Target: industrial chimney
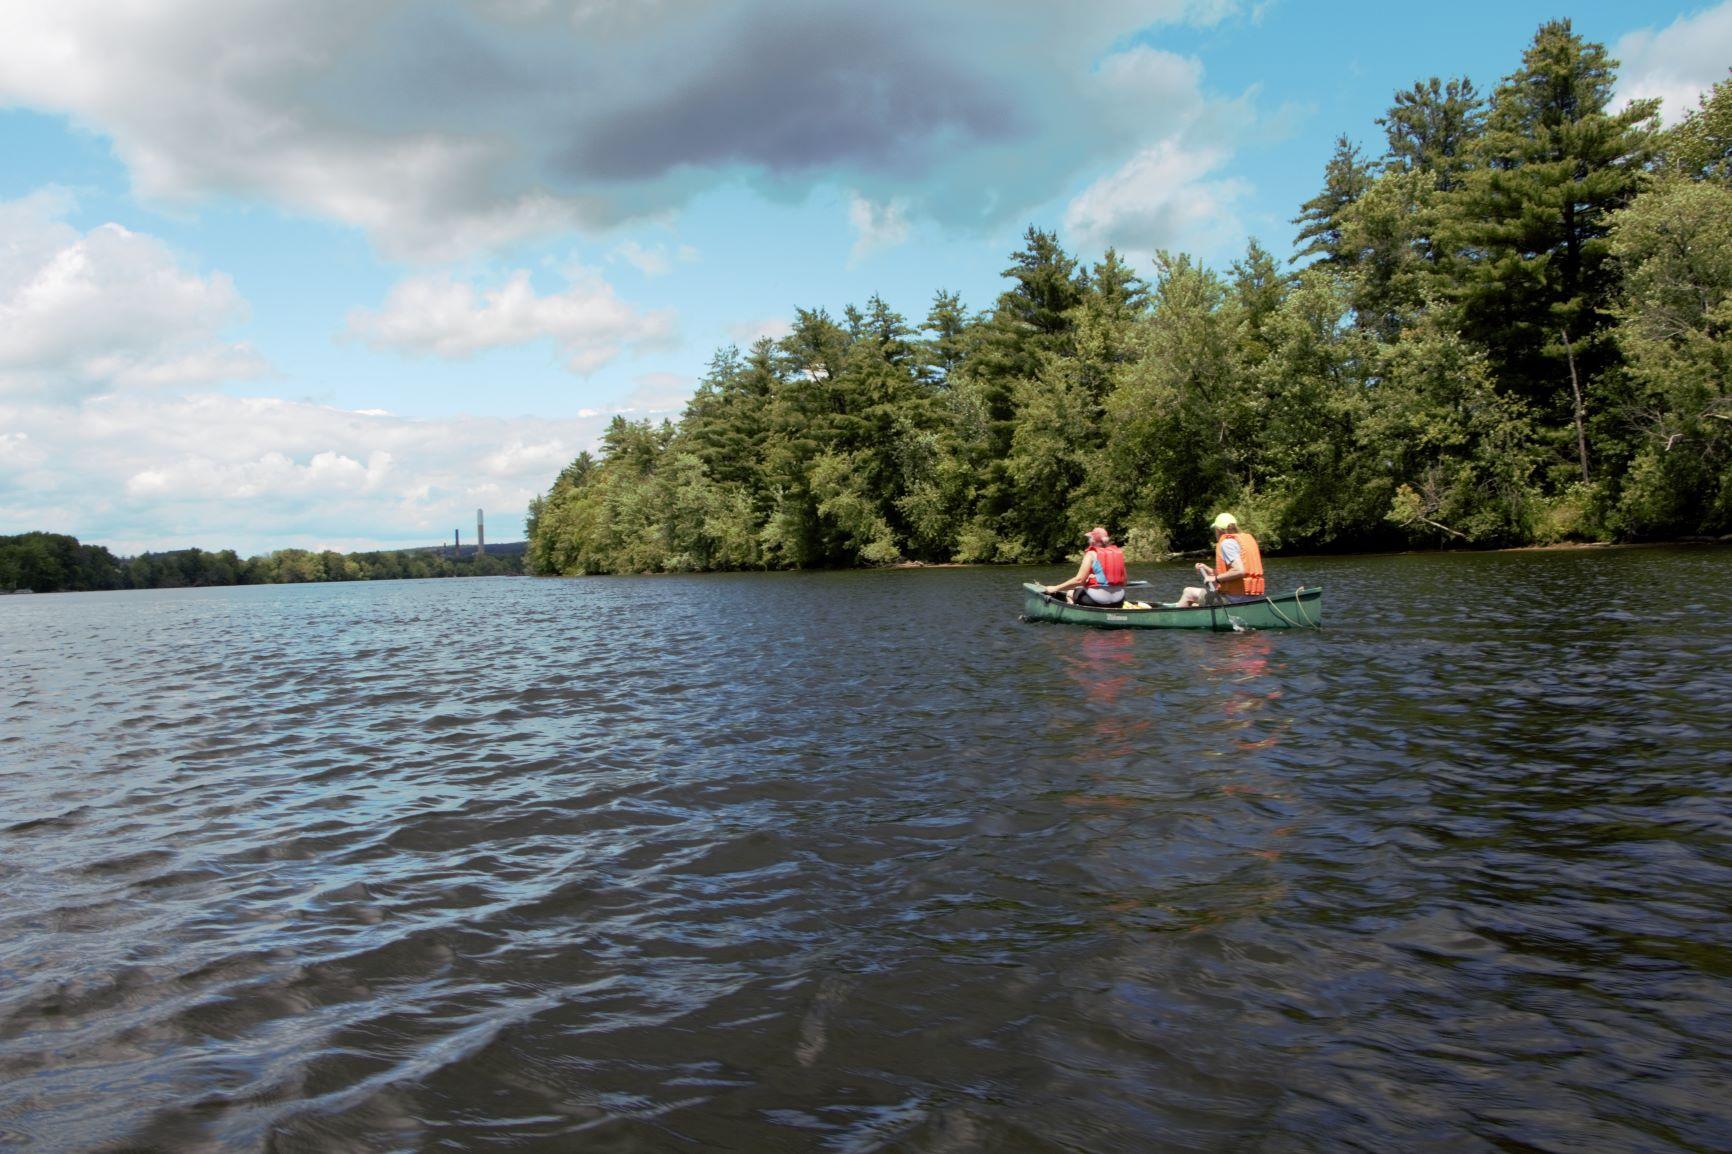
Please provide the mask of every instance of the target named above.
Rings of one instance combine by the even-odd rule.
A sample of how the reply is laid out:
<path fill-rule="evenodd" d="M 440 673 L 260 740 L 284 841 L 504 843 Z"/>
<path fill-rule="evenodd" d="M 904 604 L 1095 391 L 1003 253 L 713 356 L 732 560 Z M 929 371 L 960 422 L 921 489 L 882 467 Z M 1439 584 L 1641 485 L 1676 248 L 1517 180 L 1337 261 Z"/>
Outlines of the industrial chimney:
<path fill-rule="evenodd" d="M 476 547 L 476 556 L 480 557 L 485 553 L 483 510 L 478 507 L 477 512 Z"/>

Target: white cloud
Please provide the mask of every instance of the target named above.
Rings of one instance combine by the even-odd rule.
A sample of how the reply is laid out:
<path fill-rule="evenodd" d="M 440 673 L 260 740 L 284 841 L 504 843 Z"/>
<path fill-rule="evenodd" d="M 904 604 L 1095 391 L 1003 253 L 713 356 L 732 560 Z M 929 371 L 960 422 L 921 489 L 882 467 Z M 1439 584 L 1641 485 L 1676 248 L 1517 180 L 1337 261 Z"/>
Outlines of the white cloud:
<path fill-rule="evenodd" d="M 1677 123 L 1715 83 L 1729 78 L 1728 66 L 1732 64 L 1732 0 L 1726 0 L 1716 6 L 1682 17 L 1663 29 L 1644 28 L 1625 35 L 1615 44 L 1612 55 L 1621 62 L 1615 103 L 1620 107 L 1628 100 L 1658 96 L 1662 101 L 1661 115 L 1667 124 Z"/>
<path fill-rule="evenodd" d="M 1234 206 L 1250 192 L 1249 185 L 1238 179 L 1205 179 L 1231 162 L 1233 143 L 1256 129 L 1255 86 L 1233 99 L 1212 99 L 1203 92 L 1203 67 L 1197 59 L 1139 44 L 1107 57 L 1089 74 L 1087 90 L 1099 121 L 1124 145 L 1113 165 L 1067 204 L 1063 220 L 1072 242 L 1085 247 L 1115 246 L 1123 252 L 1143 257 L 1168 246 L 1199 253 L 1238 239 L 1241 228 Z"/>
<path fill-rule="evenodd" d="M 908 217 L 910 202 L 901 196 L 879 204 L 855 192 L 850 195 L 849 208 L 849 222 L 856 235 L 850 254 L 850 262 L 856 262 L 876 251 L 900 246 L 908 240 L 910 230 Z"/>
<path fill-rule="evenodd" d="M 819 186 L 851 187 L 883 211 L 865 243 L 898 235 L 897 219 L 930 216 L 952 225 L 986 228 L 1049 201 L 1058 189 L 1115 162 L 1213 102 L 1197 88 L 1195 61 L 1134 48 L 1087 80 L 1100 55 L 1161 24 L 1211 25 L 1242 10 L 1238 0 L 1124 0 L 1082 6 L 1022 0 L 813 5 L 780 0 L 545 3 L 540 0 L 475 0 L 442 4 L 356 4 L 341 0 L 181 0 L 173 4 L 115 4 L 107 0 L 10 5 L 0 40 L 0 104 L 64 114 L 111 140 L 141 196 L 176 205 L 227 196 L 253 198 L 365 230 L 389 257 L 432 264 L 554 233 L 660 216 L 706 190 L 755 181 L 788 193 Z M 1169 99 L 1103 110 L 1102 91 L 1128 81 Z"/>
<path fill-rule="evenodd" d="M 618 298 L 609 284 L 595 275 L 576 269 L 565 292 L 537 295 L 528 270 L 517 270 L 497 287 L 479 288 L 444 275 L 413 276 L 394 284 L 379 310 L 356 309 L 349 314 L 346 333 L 376 346 L 417 354 L 462 359 L 479 351 L 548 339 L 557 344 L 573 372 L 590 373 L 616 357 L 629 345 L 652 344 L 670 339 L 674 325 L 671 311 L 638 312 Z"/>
<path fill-rule="evenodd" d="M 0 395 L 49 396 L 68 399 L 116 388 L 190 386 L 268 375 L 268 366 L 248 344 L 219 341 L 220 332 L 245 318 L 247 307 L 228 277 L 220 272 L 202 276 L 185 268 L 162 241 L 110 222 L 83 234 L 63 221 L 72 204 L 64 192 L 48 190 L 17 201 L 0 203 Z"/>
<path fill-rule="evenodd" d="M 1236 238 L 1240 228 L 1234 205 L 1249 192 L 1247 184 L 1236 179 L 1205 180 L 1226 161 L 1226 153 L 1215 149 L 1188 150 L 1168 140 L 1139 152 L 1116 171 L 1093 183 L 1070 202 L 1063 217 L 1066 228 L 1083 244 L 1095 247 L 1114 245 L 1123 252 L 1145 255 L 1166 247 L 1199 252 Z"/>
<path fill-rule="evenodd" d="M 525 507 L 579 451 L 594 447 L 610 413 L 571 418 L 459 418 L 422 420 L 271 398 L 111 394 L 71 406 L 0 400 L 0 524 L 67 532 L 124 552 L 188 546 L 236 548 L 244 554 L 289 546 L 361 548 L 447 541 L 453 527 L 473 525 L 474 508 L 485 507 L 495 540 L 517 539 Z"/>
<path fill-rule="evenodd" d="M 1102 92 L 1108 104 L 1140 119 L 1154 116 L 1163 118 L 1162 128 L 1170 131 L 1174 120 L 1185 121 L 1201 106 L 1197 96 L 1204 75 L 1201 61 L 1144 45 L 1138 45 L 1107 57 L 1097 66 L 1092 79 Z"/>
<path fill-rule="evenodd" d="M 664 243 L 646 247 L 634 241 L 626 241 L 615 247 L 609 254 L 609 260 L 622 260 L 636 268 L 647 277 L 660 277 L 670 272 L 675 262 L 686 263 L 696 262 L 699 256 L 698 250 L 690 245 L 679 245 L 670 250 Z"/>

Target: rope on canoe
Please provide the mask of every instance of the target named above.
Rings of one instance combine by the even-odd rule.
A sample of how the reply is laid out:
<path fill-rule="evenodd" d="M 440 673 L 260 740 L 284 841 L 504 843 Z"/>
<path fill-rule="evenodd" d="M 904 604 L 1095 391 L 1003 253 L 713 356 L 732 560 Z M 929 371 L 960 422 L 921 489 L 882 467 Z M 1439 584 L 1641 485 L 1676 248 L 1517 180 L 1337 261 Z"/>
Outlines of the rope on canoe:
<path fill-rule="evenodd" d="M 1272 611 L 1290 627 L 1316 627 L 1316 623 L 1311 620 L 1303 608 L 1301 595 L 1306 588 L 1300 585 L 1295 594 L 1295 607 L 1298 614 L 1304 621 L 1304 626 L 1300 626 L 1284 613 L 1273 598 L 1269 599 L 1267 603 Z"/>

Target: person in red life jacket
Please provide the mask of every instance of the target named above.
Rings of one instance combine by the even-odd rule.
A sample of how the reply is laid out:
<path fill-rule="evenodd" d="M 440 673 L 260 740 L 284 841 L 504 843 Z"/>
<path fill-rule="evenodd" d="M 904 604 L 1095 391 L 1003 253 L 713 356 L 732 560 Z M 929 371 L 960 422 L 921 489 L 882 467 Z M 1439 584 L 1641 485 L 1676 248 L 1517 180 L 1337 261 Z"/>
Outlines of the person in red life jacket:
<path fill-rule="evenodd" d="M 1074 604 L 1113 606 L 1121 605 L 1125 598 L 1126 570 L 1121 548 L 1111 543 L 1110 535 L 1104 527 L 1096 526 L 1086 535 L 1088 545 L 1076 575 L 1067 581 L 1043 588 L 1047 594 L 1069 593 L 1068 599 Z"/>
<path fill-rule="evenodd" d="M 1196 567 L 1206 586 L 1186 588 L 1176 606 L 1187 607 L 1202 604 L 1211 592 L 1218 592 L 1230 603 L 1262 598 L 1265 590 L 1264 573 L 1257 542 L 1251 534 L 1238 528 L 1234 514 L 1222 512 L 1211 522 L 1217 538 L 1215 564 L 1213 568 L 1199 563 Z"/>

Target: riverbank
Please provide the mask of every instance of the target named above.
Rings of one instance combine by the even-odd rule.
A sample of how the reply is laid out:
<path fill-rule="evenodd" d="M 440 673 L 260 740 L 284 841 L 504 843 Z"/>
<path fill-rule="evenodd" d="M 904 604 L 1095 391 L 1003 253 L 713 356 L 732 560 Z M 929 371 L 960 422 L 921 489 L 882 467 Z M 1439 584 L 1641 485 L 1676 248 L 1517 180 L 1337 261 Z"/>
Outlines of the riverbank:
<path fill-rule="evenodd" d="M 376 580 L 524 574 L 525 542 L 489 545 L 479 557 L 474 551 L 452 557 L 444 546 L 351 553 L 286 549 L 242 559 L 234 550 L 211 551 L 195 548 L 117 557 L 104 546 L 88 544 L 66 534 L 35 532 L 0 537 L 0 589 L 41 593 Z"/>

